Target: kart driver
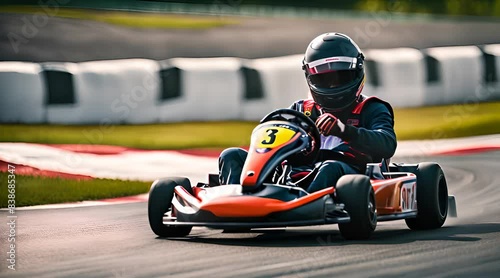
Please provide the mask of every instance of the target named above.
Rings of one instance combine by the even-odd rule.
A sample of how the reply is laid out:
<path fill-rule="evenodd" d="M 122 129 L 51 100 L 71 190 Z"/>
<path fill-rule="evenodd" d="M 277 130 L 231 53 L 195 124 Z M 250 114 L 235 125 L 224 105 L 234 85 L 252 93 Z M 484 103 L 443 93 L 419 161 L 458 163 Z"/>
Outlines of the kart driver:
<path fill-rule="evenodd" d="M 364 56 L 357 44 L 344 34 L 338 33 L 325 33 L 315 38 L 307 48 L 303 62 L 303 68 L 312 99 L 299 100 L 292 104 L 291 108 L 303 113 L 314 121 L 321 134 L 321 143 L 318 164 L 318 172 L 306 190 L 311 193 L 328 187 L 335 186 L 338 180 L 342 175 L 364 173 L 367 163 L 378 163 L 393 156 L 396 148 L 396 136 L 393 128 L 394 124 L 393 112 L 390 104 L 375 97 L 367 97 L 361 94 L 365 82 L 364 61 Z M 245 150 L 238 148 L 230 148 L 223 151 L 219 158 L 219 178 L 221 184 L 239 184 L 242 168 L 247 155 Z"/>

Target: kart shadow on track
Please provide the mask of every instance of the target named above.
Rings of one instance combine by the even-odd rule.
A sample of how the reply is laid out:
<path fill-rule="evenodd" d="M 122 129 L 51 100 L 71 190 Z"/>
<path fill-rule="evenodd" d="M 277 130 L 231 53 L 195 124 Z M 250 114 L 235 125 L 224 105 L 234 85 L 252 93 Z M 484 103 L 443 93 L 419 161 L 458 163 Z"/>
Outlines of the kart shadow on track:
<path fill-rule="evenodd" d="M 472 236 L 477 235 L 493 233 L 500 231 L 500 224 L 494 223 L 481 223 L 479 224 L 459 224 L 451 226 L 446 226 L 439 229 L 415 232 L 407 229 L 393 230 L 384 230 L 373 234 L 373 240 L 372 244 L 405 244 L 417 241 L 427 241 L 431 240 L 448 241 L 462 241 L 466 242 L 473 241 L 478 241 L 482 238 Z M 363 243 L 362 241 L 357 243 Z"/>
<path fill-rule="evenodd" d="M 408 229 L 393 229 L 381 230 L 373 233 L 370 241 L 359 240 L 351 241 L 347 241 L 343 240 L 338 230 L 325 230 L 321 231 L 315 230 L 287 230 L 283 229 L 269 230 L 253 230 L 247 233 L 238 233 L 238 235 L 248 235 L 248 237 L 240 237 L 236 238 L 232 237 L 212 237 L 213 233 L 207 236 L 203 234 L 190 236 L 181 238 L 169 238 L 168 240 L 185 241 L 208 244 L 232 246 L 271 247 L 307 247 L 340 246 L 352 244 L 380 244 L 387 245 L 406 244 L 418 241 L 427 241 L 431 240 L 448 241 L 461 241 L 465 242 L 482 240 L 474 235 L 493 233 L 500 231 L 500 224 L 494 223 L 482 223 L 480 224 L 459 224 L 434 230 L 414 232 Z M 167 240 L 165 239 L 158 237 L 157 239 Z"/>

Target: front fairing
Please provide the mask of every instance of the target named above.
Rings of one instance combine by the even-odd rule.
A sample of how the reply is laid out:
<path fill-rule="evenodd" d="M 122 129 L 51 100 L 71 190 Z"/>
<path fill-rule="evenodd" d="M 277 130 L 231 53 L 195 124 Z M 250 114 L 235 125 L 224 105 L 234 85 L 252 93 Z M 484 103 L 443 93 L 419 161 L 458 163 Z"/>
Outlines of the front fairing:
<path fill-rule="evenodd" d="M 241 183 L 244 192 L 253 191 L 260 187 L 269 176 L 273 173 L 278 165 L 292 155 L 301 152 L 307 149 L 310 143 L 309 135 L 300 127 L 294 124 L 283 121 L 270 121 L 261 124 L 256 127 L 252 133 L 250 146 L 247 158 L 243 167 L 241 178 Z"/>

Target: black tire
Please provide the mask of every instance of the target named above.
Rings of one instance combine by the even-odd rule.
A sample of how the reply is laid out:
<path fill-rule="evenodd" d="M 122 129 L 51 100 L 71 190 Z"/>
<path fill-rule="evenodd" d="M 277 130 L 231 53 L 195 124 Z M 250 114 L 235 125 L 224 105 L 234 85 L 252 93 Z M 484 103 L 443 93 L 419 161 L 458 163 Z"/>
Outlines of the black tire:
<path fill-rule="evenodd" d="M 192 190 L 189 179 L 178 177 L 172 178 L 157 180 L 152 184 L 149 194 L 148 205 L 148 215 L 150 227 L 155 234 L 161 237 L 180 237 L 188 235 L 193 227 L 191 226 L 175 226 L 165 225 L 163 222 L 163 215 L 171 208 L 172 200 L 174 196 L 174 188 L 178 185 L 183 186 L 188 192 L 192 193 Z"/>
<path fill-rule="evenodd" d="M 377 218 L 375 196 L 370 180 L 367 176 L 361 175 L 345 175 L 338 180 L 336 188 L 336 199 L 338 203 L 342 203 L 345 205 L 345 209 L 350 215 L 351 221 L 347 223 L 339 223 L 339 229 L 343 238 L 350 240 L 355 240 L 368 239 L 377 226 Z"/>
<path fill-rule="evenodd" d="M 417 177 L 417 208 L 418 212 L 416 218 L 405 219 L 407 226 L 413 230 L 423 230 L 440 228 L 444 223 L 447 217 L 448 209 L 448 193 L 446 180 L 443 172 L 440 166 L 436 163 L 428 162 L 419 163 L 415 173 Z"/>

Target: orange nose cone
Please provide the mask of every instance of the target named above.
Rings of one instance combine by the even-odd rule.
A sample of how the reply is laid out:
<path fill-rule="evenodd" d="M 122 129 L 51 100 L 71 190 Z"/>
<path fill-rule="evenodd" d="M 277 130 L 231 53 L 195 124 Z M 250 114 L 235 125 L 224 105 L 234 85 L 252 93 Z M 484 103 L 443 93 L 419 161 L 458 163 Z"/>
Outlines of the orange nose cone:
<path fill-rule="evenodd" d="M 250 147 L 249 152 L 242 171 L 241 178 L 241 182 L 242 186 L 255 186 L 258 180 L 263 173 L 261 172 L 266 165 L 272 159 L 273 155 L 283 147 L 290 144 L 296 140 L 300 137 L 300 133 L 293 132 L 290 137 L 287 136 L 291 133 L 287 133 L 285 137 L 289 137 L 286 141 L 282 141 L 279 145 L 274 146 L 274 145 L 268 148 L 257 148 L 254 146 L 262 146 L 262 141 L 259 141 L 259 144 L 254 144 Z M 291 131 L 286 129 L 284 130 Z"/>

